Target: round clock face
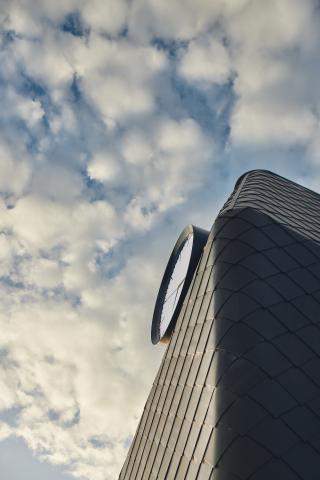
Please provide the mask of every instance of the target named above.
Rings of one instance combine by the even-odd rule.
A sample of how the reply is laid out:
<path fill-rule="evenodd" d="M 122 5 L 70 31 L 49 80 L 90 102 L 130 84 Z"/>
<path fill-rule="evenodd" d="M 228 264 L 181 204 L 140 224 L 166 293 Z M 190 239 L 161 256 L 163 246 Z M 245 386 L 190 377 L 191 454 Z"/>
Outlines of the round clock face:
<path fill-rule="evenodd" d="M 182 291 L 188 270 L 192 251 L 193 239 L 193 235 L 191 232 L 189 236 L 185 241 L 178 256 L 175 264 L 173 268 L 167 289 L 162 308 L 160 323 L 160 337 L 163 337 L 170 323 L 170 321 L 173 315 Z"/>
<path fill-rule="evenodd" d="M 151 334 L 152 341 L 155 345 L 159 341 L 166 342 L 169 340 L 185 297 L 197 266 L 204 246 L 208 236 L 208 232 L 188 224 L 179 237 L 171 255 L 162 280 L 157 299 L 154 311 Z"/>

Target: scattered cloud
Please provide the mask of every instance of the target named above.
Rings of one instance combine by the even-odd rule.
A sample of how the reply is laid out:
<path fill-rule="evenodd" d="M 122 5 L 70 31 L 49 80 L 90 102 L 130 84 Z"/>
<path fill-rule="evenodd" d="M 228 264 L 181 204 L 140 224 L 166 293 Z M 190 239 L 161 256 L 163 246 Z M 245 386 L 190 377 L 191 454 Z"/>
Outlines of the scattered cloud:
<path fill-rule="evenodd" d="M 192 82 L 200 83 L 204 89 L 207 84 L 222 84 L 226 83 L 231 74 L 231 64 L 228 52 L 222 43 L 210 37 L 208 39 L 190 43 L 188 48 L 180 63 L 179 70 L 180 73 L 187 81 Z"/>
<path fill-rule="evenodd" d="M 0 439 L 5 442 L 20 438 L 38 458 L 84 480 L 109 480 L 117 478 L 163 351 L 150 347 L 149 330 L 154 301 L 164 266 L 179 229 L 192 221 L 208 229 L 237 176 L 252 167 L 270 168 L 317 189 L 320 176 L 319 123 L 319 9 L 316 1 L 272 0 L 264 4 L 257 0 L 186 1 L 134 0 L 72 0 L 52 2 L 4 0 L 0 17 L 0 128 Z"/>

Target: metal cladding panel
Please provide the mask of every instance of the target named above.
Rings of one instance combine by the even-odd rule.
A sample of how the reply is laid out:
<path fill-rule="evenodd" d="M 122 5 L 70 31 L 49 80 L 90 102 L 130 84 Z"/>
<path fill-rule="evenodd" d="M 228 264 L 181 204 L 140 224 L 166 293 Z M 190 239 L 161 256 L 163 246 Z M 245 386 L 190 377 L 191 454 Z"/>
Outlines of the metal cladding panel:
<path fill-rule="evenodd" d="M 224 208 L 215 222 L 144 410 L 139 426 L 120 475 L 120 479 L 155 479 L 268 480 L 272 477 L 283 480 L 319 480 L 320 465 L 320 244 L 296 228 L 276 219 L 251 207 L 236 208 Z"/>
<path fill-rule="evenodd" d="M 288 226 L 317 241 L 320 241 L 320 195 L 302 186 L 275 174 L 271 172 L 262 170 L 254 170 L 243 174 L 236 183 L 234 190 L 220 212 L 221 214 L 230 209 L 251 207 L 272 217 L 278 222 Z"/>

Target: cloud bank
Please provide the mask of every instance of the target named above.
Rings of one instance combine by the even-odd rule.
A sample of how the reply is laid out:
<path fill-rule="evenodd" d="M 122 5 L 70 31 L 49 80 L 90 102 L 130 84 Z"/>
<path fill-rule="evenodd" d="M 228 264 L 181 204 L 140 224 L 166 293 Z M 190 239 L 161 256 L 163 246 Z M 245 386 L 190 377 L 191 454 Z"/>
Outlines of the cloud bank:
<path fill-rule="evenodd" d="M 319 168 L 319 7 L 317 1 L 279 0 L 195 1 L 126 0 L 29 1 L 3 0 L 0 16 L 0 127 L 0 440 L 18 436 L 40 460 L 64 467 L 73 477 L 88 480 L 108 480 L 117 478 L 162 353 L 149 345 L 149 326 L 158 285 L 171 246 L 183 225 L 193 222 L 208 228 L 237 176 L 248 168 L 267 167 L 318 190 Z"/>

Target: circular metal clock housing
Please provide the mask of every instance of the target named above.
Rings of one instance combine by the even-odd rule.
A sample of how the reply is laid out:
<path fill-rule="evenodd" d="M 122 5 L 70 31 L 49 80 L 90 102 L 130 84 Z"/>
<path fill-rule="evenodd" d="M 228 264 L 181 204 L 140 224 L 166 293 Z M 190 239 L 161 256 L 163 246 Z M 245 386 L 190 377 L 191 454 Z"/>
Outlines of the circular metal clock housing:
<path fill-rule="evenodd" d="M 209 232 L 189 224 L 181 233 L 176 243 L 168 262 L 159 290 L 154 310 L 151 332 L 151 339 L 153 344 L 157 344 L 159 341 L 167 343 L 170 338 L 189 287 L 201 256 L 203 249 L 208 237 Z"/>

